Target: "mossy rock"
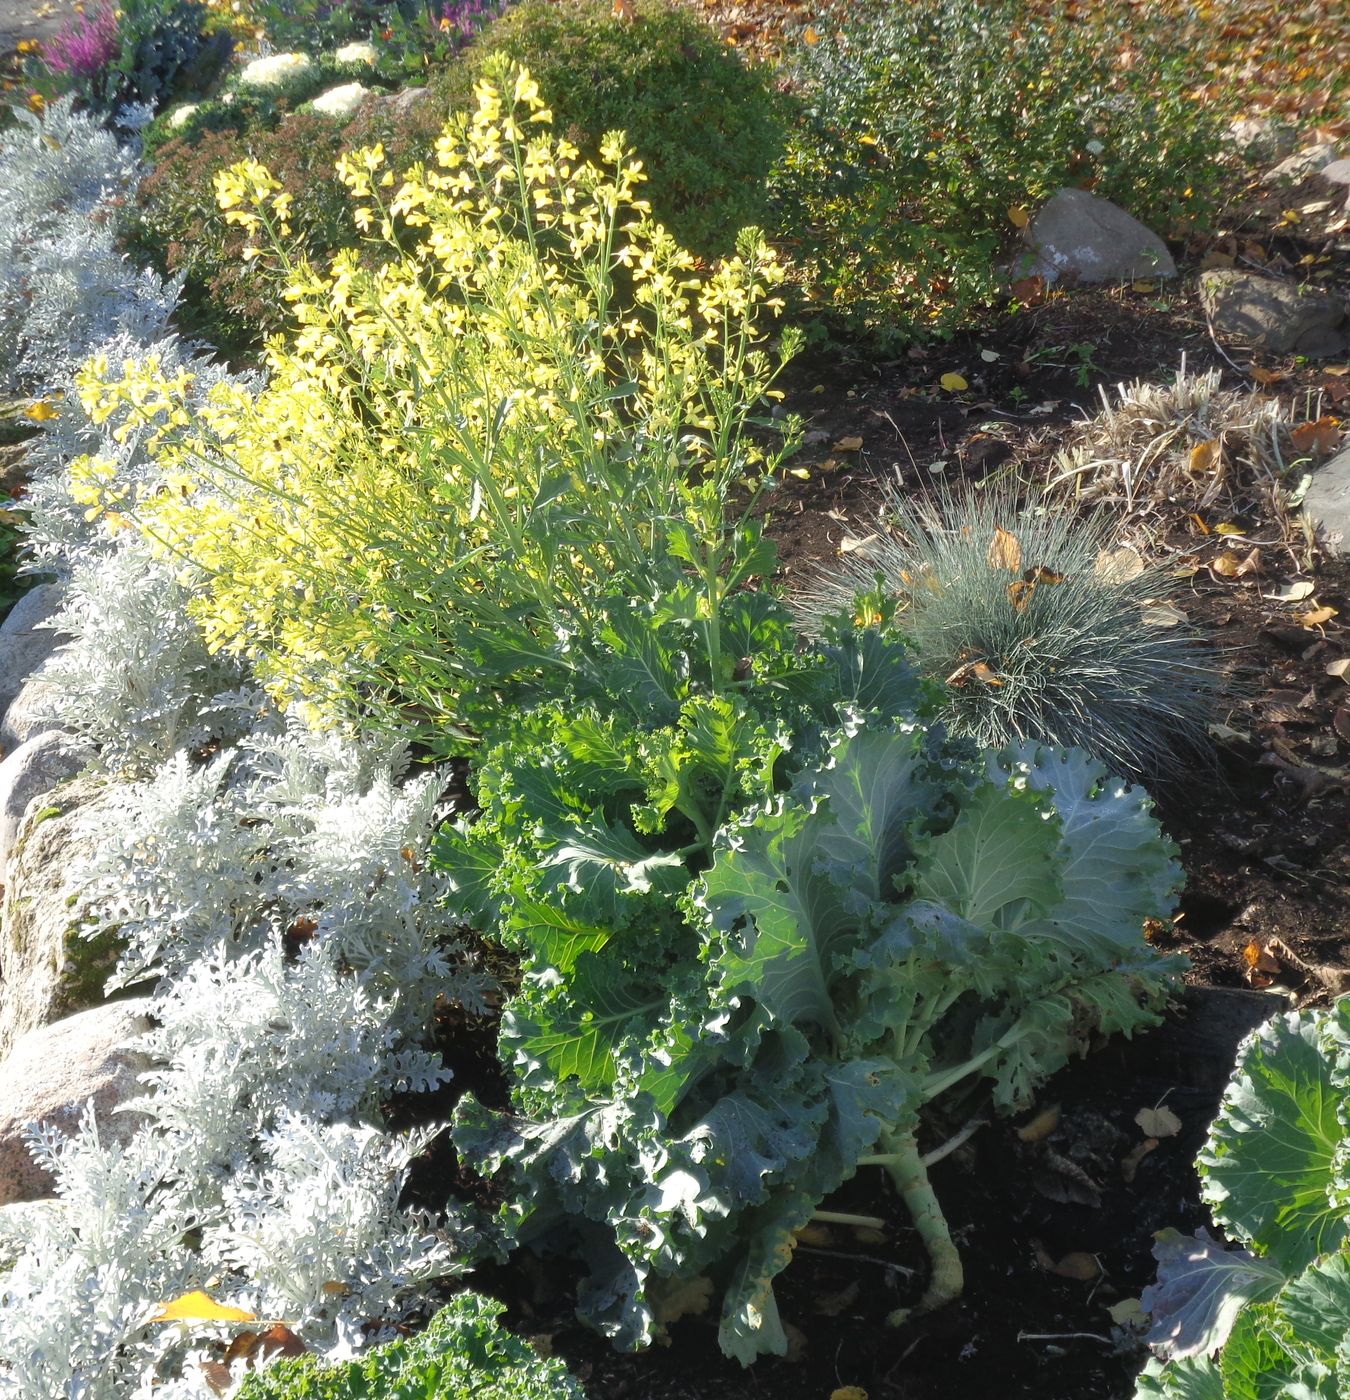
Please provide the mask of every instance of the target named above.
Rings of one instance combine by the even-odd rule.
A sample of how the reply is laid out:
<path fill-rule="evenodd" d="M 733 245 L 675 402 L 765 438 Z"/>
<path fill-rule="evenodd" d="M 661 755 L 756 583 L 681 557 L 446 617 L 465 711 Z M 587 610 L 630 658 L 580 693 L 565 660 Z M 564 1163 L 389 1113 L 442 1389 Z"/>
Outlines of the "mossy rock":
<path fill-rule="evenodd" d="M 31 802 L 4 873 L 4 901 L 0 911 L 0 1062 L 6 1057 L 17 1039 L 29 1031 L 103 1002 L 103 988 L 117 963 L 122 941 L 107 932 L 91 940 L 80 936 L 78 917 L 74 916 L 69 871 L 94 836 L 80 833 L 90 810 L 106 800 L 108 789 L 103 776 L 90 775 L 77 778 Z"/>

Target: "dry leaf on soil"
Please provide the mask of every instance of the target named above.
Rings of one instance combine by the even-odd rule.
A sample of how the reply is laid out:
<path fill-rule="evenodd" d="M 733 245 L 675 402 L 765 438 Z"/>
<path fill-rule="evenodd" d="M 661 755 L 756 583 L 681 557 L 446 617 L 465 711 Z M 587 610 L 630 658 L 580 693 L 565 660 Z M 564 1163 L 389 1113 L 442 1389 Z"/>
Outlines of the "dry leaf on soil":
<path fill-rule="evenodd" d="M 1188 469 L 1192 474 L 1201 475 L 1216 470 L 1221 460 L 1222 446 L 1220 440 L 1216 439 L 1197 444 L 1191 451 L 1189 456 Z"/>
<path fill-rule="evenodd" d="M 878 536 L 874 533 L 859 539 L 850 537 L 846 538 L 840 543 L 839 550 L 840 555 L 856 552 L 867 554 L 869 546 L 877 540 Z"/>
<path fill-rule="evenodd" d="M 1164 1105 L 1141 1109 L 1136 1115 L 1134 1121 L 1148 1137 L 1161 1139 L 1174 1136 L 1181 1131 L 1182 1122 L 1173 1111 Z"/>
<path fill-rule="evenodd" d="M 1136 1326 L 1145 1327 L 1150 1324 L 1149 1315 L 1144 1311 L 1140 1298 L 1127 1298 L 1119 1301 L 1108 1308 L 1108 1314 L 1117 1326 L 1125 1327 Z"/>
<path fill-rule="evenodd" d="M 1264 596 L 1272 601 L 1287 602 L 1296 602 L 1308 598 L 1313 594 L 1315 587 L 1314 582 L 1303 580 L 1281 586 L 1270 593 Z"/>
<path fill-rule="evenodd" d="M 1245 557 L 1241 557 L 1230 551 L 1226 551 L 1210 562 L 1209 567 L 1212 573 L 1218 576 L 1234 579 L 1254 576 L 1260 572 L 1261 564 L 1261 556 L 1259 548 L 1253 548 Z"/>
<path fill-rule="evenodd" d="M 1017 1135 L 1021 1141 L 1029 1143 L 1038 1142 L 1049 1136 L 1059 1124 L 1061 1111 L 1059 1104 L 1052 1104 L 1039 1112 L 1027 1123 L 1017 1129 Z"/>
<path fill-rule="evenodd" d="M 1174 606 L 1166 603 L 1156 603 L 1144 607 L 1141 611 L 1141 619 L 1146 625 L 1170 627 L 1189 620 L 1187 614 Z"/>
<path fill-rule="evenodd" d="M 863 437 L 855 435 L 842 437 L 832 445 L 831 452 L 850 453 L 860 451 L 863 445 Z"/>
<path fill-rule="evenodd" d="M 961 374 L 954 372 L 949 372 L 941 376 L 940 384 L 943 389 L 949 392 L 960 392 L 965 390 L 969 387 L 968 382 Z"/>
<path fill-rule="evenodd" d="M 1121 1175 L 1125 1183 L 1129 1184 L 1134 1181 L 1140 1164 L 1146 1156 L 1159 1146 L 1159 1138 L 1149 1136 L 1128 1153 L 1120 1162 Z"/>
<path fill-rule="evenodd" d="M 837 1388 L 831 1392 L 829 1400 L 868 1400 L 868 1392 L 861 1387 L 850 1385 Z"/>
<path fill-rule="evenodd" d="M 1339 614 L 1336 608 L 1328 606 L 1321 606 L 1305 613 L 1296 615 L 1296 619 L 1304 628 L 1311 629 L 1319 628 Z"/>
<path fill-rule="evenodd" d="M 1100 1265 L 1095 1255 L 1082 1251 L 1071 1251 L 1057 1260 L 1053 1259 L 1038 1240 L 1032 1240 L 1038 1265 L 1047 1272 L 1069 1279 L 1086 1282 L 1096 1279 L 1101 1272 Z"/>
<path fill-rule="evenodd" d="M 1314 421 L 1301 424 L 1290 431 L 1290 437 L 1294 447 L 1300 453 L 1305 454 L 1314 452 L 1325 455 L 1335 452 L 1340 442 L 1340 421 L 1333 417 L 1325 416 Z"/>
<path fill-rule="evenodd" d="M 1123 546 L 1113 550 L 1105 549 L 1099 552 L 1094 565 L 1094 575 L 1104 582 L 1112 583 L 1129 581 L 1143 573 L 1145 566 L 1142 556 L 1133 547 Z"/>
<path fill-rule="evenodd" d="M 1341 678 L 1350 684 L 1350 657 L 1343 657 L 1328 663 L 1325 668 L 1325 673 L 1330 676 Z"/>

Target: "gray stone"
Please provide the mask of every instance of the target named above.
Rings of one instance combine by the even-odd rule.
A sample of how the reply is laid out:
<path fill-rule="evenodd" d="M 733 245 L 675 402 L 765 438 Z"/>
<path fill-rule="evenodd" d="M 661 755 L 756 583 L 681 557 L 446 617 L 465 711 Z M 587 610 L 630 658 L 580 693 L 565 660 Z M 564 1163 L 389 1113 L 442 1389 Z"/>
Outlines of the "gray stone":
<path fill-rule="evenodd" d="M 1331 554 L 1342 557 L 1350 557 L 1350 448 L 1347 448 L 1317 469 L 1303 502 L 1303 513 L 1323 533 L 1323 543 Z"/>
<path fill-rule="evenodd" d="M 1337 147 L 1330 143 L 1318 143 L 1291 154 L 1269 170 L 1263 178 L 1265 182 L 1272 183 L 1282 180 L 1297 182 L 1322 170 L 1337 158 Z"/>
<path fill-rule="evenodd" d="M 1285 123 L 1268 118 L 1242 118 L 1232 122 L 1227 133 L 1228 138 L 1241 154 L 1253 161 L 1278 161 L 1293 153 L 1298 138 L 1295 128 Z"/>
<path fill-rule="evenodd" d="M 101 1002 L 105 983 L 116 963 L 119 941 L 110 933 L 91 940 L 81 938 L 72 912 L 68 870 L 98 837 L 91 831 L 78 835 L 77 829 L 107 796 L 106 782 L 90 773 L 30 802 L 3 874 L 4 892 L 0 918 L 0 1059 L 7 1055 L 17 1040 L 31 1030 Z"/>
<path fill-rule="evenodd" d="M 1090 283 L 1176 275 L 1176 267 L 1165 245 L 1157 236 L 1118 206 L 1081 189 L 1062 189 L 1048 201 L 1028 226 L 1026 237 L 1036 256 L 1032 270 L 1050 282 L 1069 280 Z"/>
<path fill-rule="evenodd" d="M 61 721 L 58 715 L 59 691 L 38 672 L 25 682 L 8 706 L 0 723 L 0 753 L 9 754 L 25 743 L 41 734 L 62 729 Z"/>
<path fill-rule="evenodd" d="M 62 599 L 60 585 L 49 583 L 37 586 L 19 599 L 0 627 L 0 713 L 6 711 L 25 684 L 66 638 L 44 625 L 59 611 Z"/>
<path fill-rule="evenodd" d="M 406 117 L 430 95 L 430 90 L 425 87 L 408 87 L 394 93 L 381 96 L 378 100 L 380 105 L 386 108 L 396 116 L 402 118 Z"/>
<path fill-rule="evenodd" d="M 1239 340 L 1276 354 L 1297 353 L 1316 358 L 1339 354 L 1346 348 L 1344 303 L 1320 289 L 1302 289 L 1293 284 L 1258 274 L 1228 269 L 1213 269 L 1200 274 L 1200 299 L 1216 335 L 1223 341 Z"/>
<path fill-rule="evenodd" d="M 1319 173 L 1321 179 L 1333 185 L 1350 186 L 1350 158 L 1336 160 L 1322 169 Z M 1346 192 L 1346 209 L 1350 211 L 1350 187 Z"/>
<path fill-rule="evenodd" d="M 0 764 L 0 870 L 7 861 L 27 808 L 34 798 L 47 794 L 67 779 L 72 778 L 91 761 L 95 754 L 92 746 L 61 732 L 45 732 L 29 740 L 10 753 Z"/>
<path fill-rule="evenodd" d="M 149 997 L 106 1003 L 28 1033 L 16 1043 L 0 1065 L 0 1205 L 52 1196 L 55 1185 L 50 1175 L 33 1160 L 25 1140 L 25 1130 L 32 1123 L 50 1124 L 69 1134 L 76 1132 L 86 1104 L 90 1104 L 102 1141 L 127 1142 L 143 1120 L 140 1114 L 114 1112 L 118 1105 L 145 1092 L 137 1077 L 150 1067 L 146 1056 L 122 1048 L 127 1040 L 149 1029 Z"/>

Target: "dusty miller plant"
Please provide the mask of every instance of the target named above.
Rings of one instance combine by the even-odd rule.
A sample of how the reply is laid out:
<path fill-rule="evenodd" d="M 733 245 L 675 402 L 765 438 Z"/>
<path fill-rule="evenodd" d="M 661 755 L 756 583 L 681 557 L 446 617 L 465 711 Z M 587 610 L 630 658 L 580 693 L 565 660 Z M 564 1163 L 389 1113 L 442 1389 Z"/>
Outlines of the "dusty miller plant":
<path fill-rule="evenodd" d="M 0 390 L 11 393 L 23 387 L 45 387 L 84 358 L 90 349 L 123 330 L 144 341 L 162 334 L 178 297 L 178 285 L 128 263 L 115 245 L 119 202 L 144 172 L 137 157 L 94 120 L 73 111 L 70 97 L 53 104 L 42 116 L 15 108 L 16 124 L 0 136 L 0 186 L 7 194 L 0 206 Z"/>

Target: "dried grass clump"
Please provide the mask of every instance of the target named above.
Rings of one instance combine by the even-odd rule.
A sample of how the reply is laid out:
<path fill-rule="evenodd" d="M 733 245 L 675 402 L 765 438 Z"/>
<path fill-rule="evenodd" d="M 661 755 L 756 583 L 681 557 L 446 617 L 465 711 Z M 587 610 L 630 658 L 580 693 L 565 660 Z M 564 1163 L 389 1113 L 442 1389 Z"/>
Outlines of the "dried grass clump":
<path fill-rule="evenodd" d="M 1210 761 L 1208 731 L 1224 683 L 1215 652 L 1166 600 L 1176 585 L 1164 569 L 1148 566 L 1136 551 L 1122 547 L 1109 511 L 1085 517 L 1052 505 L 1030 506 L 1007 487 L 915 500 L 890 490 L 881 517 L 885 530 L 820 574 L 795 606 L 806 630 L 821 636 L 852 626 L 878 625 L 902 634 L 914 648 L 916 663 L 941 697 L 940 717 L 952 732 L 992 748 L 1025 741 L 1084 748 L 1120 775 L 1152 785 L 1173 781 Z"/>
<path fill-rule="evenodd" d="M 1300 449 L 1297 424 L 1286 407 L 1257 393 L 1221 389 L 1218 370 L 1188 375 L 1184 360 L 1175 382 L 1167 386 L 1138 381 L 1117 386 L 1117 402 L 1101 387 L 1103 413 L 1078 427 L 1052 462 L 1049 489 L 1070 492 L 1082 503 L 1116 507 L 1122 523 L 1139 527 L 1151 516 L 1164 522 L 1178 510 L 1196 513 L 1216 508 L 1229 518 L 1241 517 L 1276 526 L 1285 542 L 1299 534 L 1291 519 L 1289 496 L 1302 467 L 1314 459 L 1307 446 Z"/>

